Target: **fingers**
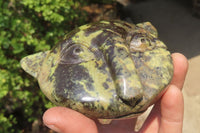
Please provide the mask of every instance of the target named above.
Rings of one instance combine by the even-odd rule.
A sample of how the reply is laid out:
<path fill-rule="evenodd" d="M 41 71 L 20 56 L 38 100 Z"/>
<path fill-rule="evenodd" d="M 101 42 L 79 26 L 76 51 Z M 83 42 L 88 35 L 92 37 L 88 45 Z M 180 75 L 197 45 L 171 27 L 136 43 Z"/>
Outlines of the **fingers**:
<path fill-rule="evenodd" d="M 161 117 L 160 124 L 159 133 L 182 133 L 183 116 L 184 110 L 183 97 L 182 93 L 180 89 L 173 85 L 171 85 L 168 89 L 168 90 L 163 96 L 161 102 Z"/>
<path fill-rule="evenodd" d="M 156 103 L 149 116 L 145 122 L 141 130 L 142 133 L 149 132 L 154 132 L 163 131 L 166 126 L 167 122 L 171 121 L 171 125 L 173 122 L 175 126 L 178 122 L 179 124 L 179 129 L 180 131 L 180 126 L 182 129 L 183 109 L 183 99 L 182 94 L 180 90 L 182 89 L 187 71 L 188 67 L 188 63 L 186 58 L 182 54 L 176 53 L 172 54 L 172 55 L 174 67 L 174 73 L 173 78 L 169 86 L 168 85 L 168 89 L 162 97 L 161 100 Z M 178 127 L 176 125 L 177 128 L 178 130 Z"/>
<path fill-rule="evenodd" d="M 160 111 L 161 113 L 160 108 L 160 101 L 158 101 L 154 106 L 152 110 L 151 111 L 151 112 L 143 125 L 139 132 L 140 133 L 157 133 L 159 129 L 160 125 L 160 118 L 161 114 Z"/>
<path fill-rule="evenodd" d="M 162 133 L 169 133 L 167 132 L 174 133 L 182 133 L 183 116 L 184 112 L 184 107 L 183 96 L 181 90 L 184 84 L 185 79 L 188 68 L 188 62 L 185 56 L 181 54 L 177 53 L 172 54 L 172 55 L 174 67 L 174 73 L 173 78 L 167 92 L 163 95 L 161 102 L 161 116 L 159 132 Z"/>
<path fill-rule="evenodd" d="M 176 86 L 181 89 L 182 89 L 186 75 L 188 67 L 188 62 L 185 56 L 179 53 L 176 53 L 172 54 L 172 55 L 174 67 L 174 73 L 173 78 L 171 82 L 171 84 L 175 85 Z"/>
<path fill-rule="evenodd" d="M 63 107 L 53 107 L 45 112 L 43 116 L 43 121 L 46 126 L 57 132 L 62 133 L 97 133 L 97 129 L 96 125 L 93 120 L 92 120 L 77 112 L 67 108 Z"/>
<path fill-rule="evenodd" d="M 162 98 L 154 107 L 149 117 L 143 126 L 143 128 L 139 131 L 142 133 L 147 133 L 151 132 L 160 133 L 182 133 L 183 114 L 184 112 L 183 96 L 181 90 L 174 85 L 170 85 L 168 89 L 165 93 Z"/>

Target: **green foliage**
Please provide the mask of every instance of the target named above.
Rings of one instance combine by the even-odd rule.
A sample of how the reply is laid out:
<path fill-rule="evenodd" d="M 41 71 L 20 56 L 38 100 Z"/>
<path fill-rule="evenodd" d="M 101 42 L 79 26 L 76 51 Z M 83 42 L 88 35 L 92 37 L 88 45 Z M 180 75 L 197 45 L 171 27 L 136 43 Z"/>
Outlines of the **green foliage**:
<path fill-rule="evenodd" d="M 115 0 L 88 0 L 88 2 L 93 3 L 106 4 L 110 4 L 117 1 Z"/>
<path fill-rule="evenodd" d="M 19 61 L 25 56 L 41 51 L 49 50 L 52 47 L 69 31 L 74 28 L 85 23 L 87 19 L 87 14 L 81 10 L 82 6 L 92 3 L 105 4 L 112 3 L 114 0 L 105 0 L 101 1 L 93 0 L 0 0 L 0 73 L 0 133 L 10 133 L 31 132 L 31 126 L 34 120 L 41 119 L 43 112 L 48 108 L 53 106 L 40 91 L 37 81 L 23 71 L 20 66 Z"/>
<path fill-rule="evenodd" d="M 10 132 L 8 133 L 17 132 L 26 132 L 30 131 L 31 125 L 33 121 L 41 117 L 43 112 L 48 108 L 53 106 L 45 97 L 40 90 L 35 79 L 34 79 L 23 71 L 20 66 L 19 62 L 21 58 L 27 55 L 41 51 L 49 50 L 56 43 L 70 30 L 75 27 L 84 23 L 86 19 L 86 14 L 81 10 L 81 6 L 88 4 L 83 0 L 12 0 L 0 0 L 0 71 L 0 132 Z"/>

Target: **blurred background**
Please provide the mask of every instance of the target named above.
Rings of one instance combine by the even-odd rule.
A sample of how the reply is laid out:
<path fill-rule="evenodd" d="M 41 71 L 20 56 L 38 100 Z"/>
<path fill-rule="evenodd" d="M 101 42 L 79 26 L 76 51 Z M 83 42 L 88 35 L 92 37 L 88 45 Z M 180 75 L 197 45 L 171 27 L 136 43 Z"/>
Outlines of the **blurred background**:
<path fill-rule="evenodd" d="M 76 27 L 91 22 L 102 20 L 119 19 L 134 23 L 149 21 L 157 28 L 160 39 L 165 42 L 171 52 L 179 52 L 185 55 L 188 59 L 190 65 L 183 92 L 185 101 L 185 108 L 183 133 L 193 132 L 194 133 L 200 133 L 200 90 L 198 82 L 200 79 L 200 23 L 200 0 L 100 0 L 43 0 L 0 0 L 0 85 L 0 133 L 52 133 L 53 131 L 45 127 L 42 122 L 42 115 L 47 109 L 53 106 L 45 97 L 40 90 L 36 80 L 24 72 L 20 67 L 19 60 L 25 56 L 41 51 L 45 51 L 50 49 L 64 37 L 64 35 Z M 144 120 L 145 116 L 140 120 Z"/>

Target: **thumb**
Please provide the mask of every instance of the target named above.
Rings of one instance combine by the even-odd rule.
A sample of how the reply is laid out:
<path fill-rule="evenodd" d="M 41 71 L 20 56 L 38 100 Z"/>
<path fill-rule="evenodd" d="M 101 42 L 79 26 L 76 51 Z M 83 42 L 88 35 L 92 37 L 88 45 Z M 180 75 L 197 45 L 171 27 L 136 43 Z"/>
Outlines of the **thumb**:
<path fill-rule="evenodd" d="M 44 113 L 43 117 L 43 121 L 46 126 L 57 132 L 62 133 L 97 133 L 97 129 L 96 125 L 94 121 L 79 113 L 70 109 L 63 107 L 54 107 L 50 109 L 49 109 Z"/>

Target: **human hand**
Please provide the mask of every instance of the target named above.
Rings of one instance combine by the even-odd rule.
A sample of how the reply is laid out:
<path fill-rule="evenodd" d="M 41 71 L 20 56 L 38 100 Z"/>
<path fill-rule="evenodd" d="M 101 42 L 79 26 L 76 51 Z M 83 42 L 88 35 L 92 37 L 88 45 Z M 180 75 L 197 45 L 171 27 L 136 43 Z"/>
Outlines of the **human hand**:
<path fill-rule="evenodd" d="M 174 73 L 173 78 L 167 90 L 163 95 L 160 100 L 156 103 L 147 119 L 138 133 L 182 133 L 183 115 L 184 108 L 183 101 L 183 96 L 181 90 L 183 86 L 185 78 L 187 72 L 188 64 L 187 59 L 182 55 L 178 53 L 172 54 L 174 66 Z M 77 112 L 67 108 L 63 107 L 54 107 L 49 109 L 44 113 L 43 120 L 45 125 L 54 130 L 61 133 L 98 133 L 96 132 L 104 133 L 108 133 L 112 132 L 119 133 L 134 133 L 134 129 L 136 121 L 136 119 L 118 120 L 113 120 L 111 124 L 107 125 L 102 125 L 83 115 Z"/>

